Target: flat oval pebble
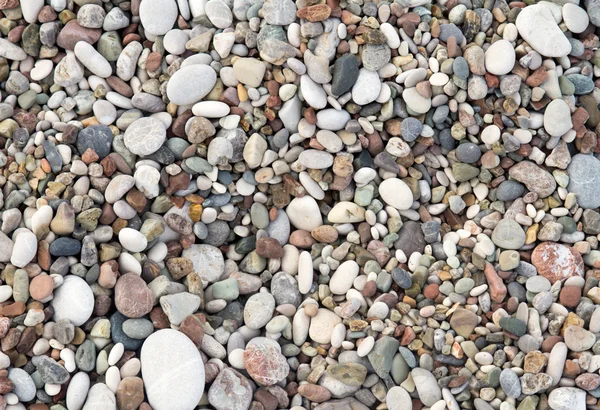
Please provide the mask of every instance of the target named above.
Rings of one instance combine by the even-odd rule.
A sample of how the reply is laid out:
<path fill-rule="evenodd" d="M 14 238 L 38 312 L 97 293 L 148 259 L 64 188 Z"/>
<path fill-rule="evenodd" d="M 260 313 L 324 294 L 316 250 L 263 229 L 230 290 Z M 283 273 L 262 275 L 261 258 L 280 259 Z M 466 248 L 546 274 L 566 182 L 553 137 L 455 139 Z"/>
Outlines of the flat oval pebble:
<path fill-rule="evenodd" d="M 195 407 L 203 394 L 205 382 L 205 373 L 204 366 L 199 352 L 193 343 L 181 332 L 170 329 L 163 329 L 153 334 L 145 340 L 142 346 L 140 359 L 145 391 L 148 397 L 149 404 L 156 410 L 178 408 L 187 408 L 191 409 Z M 165 374 L 172 374 L 174 377 L 167 380 L 163 379 Z"/>
<path fill-rule="evenodd" d="M 86 322 L 91 317 L 94 307 L 94 296 L 91 289 L 87 283 L 79 277 L 73 275 L 69 275 L 64 278 L 62 285 L 55 290 L 52 302 L 52 306 L 54 310 L 54 320 L 58 321 L 64 319 L 68 320 L 75 326 L 79 326 Z"/>
<path fill-rule="evenodd" d="M 206 96 L 213 88 L 217 80 L 217 76 L 215 72 L 210 66 L 198 64 L 194 64 L 180 69 L 170 78 L 167 87 L 167 96 L 172 103 L 180 105 L 186 105 L 196 103 Z"/>

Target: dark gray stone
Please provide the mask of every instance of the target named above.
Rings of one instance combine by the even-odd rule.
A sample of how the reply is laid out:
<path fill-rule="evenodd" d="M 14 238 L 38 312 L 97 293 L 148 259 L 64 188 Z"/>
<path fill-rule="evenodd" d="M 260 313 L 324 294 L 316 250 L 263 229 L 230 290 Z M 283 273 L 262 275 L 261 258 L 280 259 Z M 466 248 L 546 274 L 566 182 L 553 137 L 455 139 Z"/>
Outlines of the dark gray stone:
<path fill-rule="evenodd" d="M 78 134 L 76 145 L 78 150 L 81 155 L 89 148 L 95 151 L 101 159 L 107 156 L 110 152 L 113 135 L 109 127 L 102 124 L 93 125 L 83 129 Z"/>
<path fill-rule="evenodd" d="M 333 95 L 339 96 L 350 90 L 357 80 L 359 74 L 359 70 L 356 58 L 353 54 L 348 53 L 336 60 L 334 66 L 332 83 L 332 87 L 331 91 Z"/>

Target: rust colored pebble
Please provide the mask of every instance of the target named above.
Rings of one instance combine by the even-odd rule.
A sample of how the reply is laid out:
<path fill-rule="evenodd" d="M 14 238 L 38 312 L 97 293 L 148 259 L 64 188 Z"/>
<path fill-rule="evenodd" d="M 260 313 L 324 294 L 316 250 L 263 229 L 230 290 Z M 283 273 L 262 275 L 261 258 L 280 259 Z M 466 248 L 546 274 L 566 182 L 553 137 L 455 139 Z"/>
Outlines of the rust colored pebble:
<path fill-rule="evenodd" d="M 560 303 L 566 307 L 573 308 L 577 307 L 581 299 L 582 293 L 581 287 L 573 286 L 567 286 L 562 289 L 560 293 L 559 299 Z"/>
<path fill-rule="evenodd" d="M 424 288 L 423 292 L 424 296 L 428 299 L 434 299 L 438 296 L 439 292 L 439 285 L 437 284 L 429 284 Z"/>

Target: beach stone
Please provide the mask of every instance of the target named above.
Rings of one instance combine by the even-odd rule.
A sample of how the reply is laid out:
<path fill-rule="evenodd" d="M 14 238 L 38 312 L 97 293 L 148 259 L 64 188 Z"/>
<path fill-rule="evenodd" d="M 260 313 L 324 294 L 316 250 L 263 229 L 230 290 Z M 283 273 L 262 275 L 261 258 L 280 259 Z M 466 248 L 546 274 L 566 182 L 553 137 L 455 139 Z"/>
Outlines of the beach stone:
<path fill-rule="evenodd" d="M 17 235 L 13 247 L 13 251 L 10 260 L 11 264 L 19 268 L 23 268 L 32 261 L 36 254 L 38 245 L 36 235 L 29 231 L 24 231 Z"/>
<path fill-rule="evenodd" d="M 0 57 L 17 61 L 21 61 L 27 58 L 27 54 L 22 48 L 17 45 L 12 43 L 4 38 L 0 38 Z"/>
<path fill-rule="evenodd" d="M 499 326 L 506 331 L 519 337 L 524 335 L 527 331 L 525 322 L 516 318 L 504 317 L 499 320 Z"/>
<path fill-rule="evenodd" d="M 194 270 L 198 275 L 209 283 L 216 282 L 224 272 L 225 266 L 223 255 L 219 249 L 211 245 L 205 245 L 195 244 L 183 251 L 182 256 L 192 261 Z"/>
<path fill-rule="evenodd" d="M 384 336 L 375 341 L 373 347 L 367 356 L 368 360 L 376 374 L 381 378 L 385 379 L 389 376 L 393 362 L 393 358 L 398 351 L 399 341 L 389 336 Z"/>
<path fill-rule="evenodd" d="M 244 309 L 244 323 L 251 329 L 259 329 L 265 326 L 272 318 L 275 307 L 275 299 L 271 294 L 262 292 L 251 296 L 246 303 Z"/>
<path fill-rule="evenodd" d="M 256 343 L 251 345 L 247 346 L 243 354 L 244 365 L 249 375 L 254 381 L 263 386 L 270 386 L 284 379 L 288 374 L 289 370 L 289 366 L 285 358 L 278 349 L 269 343 Z"/>
<path fill-rule="evenodd" d="M 466 338 L 468 338 L 471 334 L 478 323 L 478 318 L 474 313 L 469 310 L 461 308 L 457 308 L 452 315 L 450 321 L 450 325 L 457 334 Z"/>
<path fill-rule="evenodd" d="M 442 398 L 442 393 L 435 378 L 431 372 L 422 368 L 416 368 L 411 371 L 412 377 L 420 399 L 426 406 L 431 406 Z"/>
<path fill-rule="evenodd" d="M 311 231 L 323 224 L 323 220 L 317 203 L 316 203 L 315 199 L 309 196 L 305 196 L 300 198 L 294 198 L 289 204 L 285 210 L 291 224 L 298 229 L 303 229 L 307 231 Z"/>
<path fill-rule="evenodd" d="M 77 148 L 81 155 L 91 148 L 98 156 L 101 159 L 105 158 L 110 152 L 112 143 L 113 135 L 109 127 L 102 124 L 97 124 L 85 128 L 77 133 Z"/>
<path fill-rule="evenodd" d="M 296 6 L 292 0 L 267 0 L 264 4 L 262 8 L 264 18 L 268 24 L 272 25 L 285 26 L 295 21 L 296 15 Z"/>
<path fill-rule="evenodd" d="M 233 71 L 235 76 L 238 81 L 251 87 L 258 87 L 261 83 L 265 73 L 266 69 L 264 62 L 253 58 L 238 58 L 233 65 Z"/>
<path fill-rule="evenodd" d="M 94 308 L 94 296 L 90 287 L 83 279 L 73 275 L 69 275 L 64 278 L 64 283 L 54 291 L 54 296 L 51 302 L 54 312 L 53 316 L 55 321 L 66 320 L 70 321 L 75 326 L 80 326 L 86 322 L 91 316 Z"/>
<path fill-rule="evenodd" d="M 233 15 L 231 10 L 229 6 L 224 2 L 220 0 L 210 0 L 205 7 L 205 11 L 207 16 L 213 25 L 217 27 L 222 29 L 227 28 L 231 25 L 233 19 Z"/>
<path fill-rule="evenodd" d="M 586 409 L 586 395 L 585 391 L 574 387 L 560 387 L 551 391 L 548 397 L 548 405 L 554 410 L 561 410 Z"/>
<path fill-rule="evenodd" d="M 365 68 L 364 68 L 359 71 L 358 77 L 352 89 L 352 98 L 357 105 L 366 105 L 376 100 L 379 95 L 381 88 L 381 82 L 376 71 L 371 71 Z M 324 106 L 319 108 L 324 108 Z"/>
<path fill-rule="evenodd" d="M 249 408 L 252 398 L 253 392 L 252 387 L 247 378 L 237 371 L 231 368 L 225 368 L 221 370 L 208 391 L 208 401 L 216 410 L 244 410 Z"/>
<path fill-rule="evenodd" d="M 152 334 L 146 339 L 141 349 L 141 367 L 145 391 L 147 395 L 149 404 L 156 410 L 165 410 L 175 408 L 194 408 L 199 402 L 204 390 L 205 375 L 204 366 L 200 353 L 194 344 L 183 333 L 170 329 L 164 329 Z M 164 379 L 164 374 L 172 374 L 173 378 Z"/>
<path fill-rule="evenodd" d="M 331 277 L 329 284 L 330 290 L 333 294 L 344 295 L 352 286 L 354 279 L 358 276 L 360 267 L 358 265 L 355 261 L 346 261 L 341 264 Z"/>
<path fill-rule="evenodd" d="M 361 386 L 364 382 L 367 376 L 367 369 L 364 365 L 357 363 L 344 363 L 342 364 L 336 364 L 332 365 L 327 368 L 327 373 L 336 379 L 350 386 Z"/>
<path fill-rule="evenodd" d="M 600 194 L 593 188 L 600 177 L 600 161 L 591 155 L 578 154 L 573 156 L 567 170 L 569 178 L 569 183 L 567 187 L 568 191 L 575 194 L 577 198 L 577 202 L 580 207 L 588 209 L 600 207 Z"/>
<path fill-rule="evenodd" d="M 334 66 L 331 92 L 337 96 L 341 95 L 350 90 L 357 80 L 359 75 L 359 70 L 356 58 L 353 54 L 348 53 L 335 60 Z"/>
<path fill-rule="evenodd" d="M 28 402 L 34 399 L 36 395 L 36 386 L 32 378 L 25 370 L 18 368 L 13 368 L 8 369 L 8 379 L 13 383 L 14 387 L 12 393 L 16 395 L 18 399 L 22 402 Z"/>
<path fill-rule="evenodd" d="M 572 127 L 571 114 L 569 107 L 565 101 L 560 99 L 557 99 L 549 103 L 544 113 L 544 128 L 551 136 L 561 136 L 567 132 Z"/>
<path fill-rule="evenodd" d="M 518 376 L 513 369 L 503 369 L 500 375 L 500 385 L 505 394 L 509 397 L 514 398 L 518 398 L 521 394 L 521 382 Z"/>
<path fill-rule="evenodd" d="M 83 410 L 96 410 L 100 409 L 115 410 L 117 409 L 116 402 L 116 398 L 113 392 L 109 389 L 107 385 L 102 383 L 95 384 L 89 389 L 87 397 Z"/>
<path fill-rule="evenodd" d="M 166 138 L 166 130 L 163 122 L 153 117 L 146 117 L 144 118 L 139 118 L 130 125 L 125 132 L 124 137 L 124 144 L 131 153 L 143 156 L 149 155 L 155 153 L 162 145 Z"/>
<path fill-rule="evenodd" d="M 556 190 L 556 181 L 550 173 L 532 162 L 526 161 L 522 161 L 510 168 L 509 173 L 510 177 L 526 185 L 527 189 L 538 194 L 541 198 L 545 198 L 551 195 Z"/>
<path fill-rule="evenodd" d="M 580 327 L 576 326 L 568 326 L 564 332 L 564 341 L 568 348 L 572 351 L 576 352 L 580 352 L 588 350 L 593 346 L 596 341 L 596 336 L 591 332 Z"/>
<path fill-rule="evenodd" d="M 158 36 L 166 34 L 173 27 L 178 15 L 178 11 L 176 2 L 172 0 L 143 0 L 139 6 L 139 16 L 142 24 L 145 30 L 153 35 Z"/>
<path fill-rule="evenodd" d="M 507 40 L 498 40 L 491 45 L 485 52 L 485 66 L 487 71 L 495 75 L 504 75 L 510 72 L 514 66 L 516 57 L 515 55 L 515 51 L 512 44 Z"/>
<path fill-rule="evenodd" d="M 518 15 L 515 23 L 519 33 L 524 40 L 541 55 L 548 57 L 560 57 L 568 55 L 571 51 L 571 45 L 557 24 L 549 8 L 544 5 L 537 4 L 528 6 L 522 9 Z"/>
<path fill-rule="evenodd" d="M 331 335 L 335 326 L 343 320 L 340 317 L 330 310 L 323 308 L 319 308 L 316 315 L 311 318 L 309 330 L 309 335 L 312 340 L 318 343 L 326 344 L 331 342 Z"/>
<path fill-rule="evenodd" d="M 407 210 L 412 206 L 413 200 L 413 193 L 405 182 L 397 178 L 389 178 L 382 182 L 379 187 L 379 192 L 382 199 L 388 204 L 399 210 Z"/>
<path fill-rule="evenodd" d="M 139 318 L 149 313 L 152 309 L 154 302 L 154 297 L 151 290 L 149 289 L 144 280 L 134 273 L 128 273 L 119 277 L 115 286 L 115 294 L 114 299 L 117 310 L 125 316 L 129 318 Z"/>
<path fill-rule="evenodd" d="M 553 284 L 558 281 L 563 281 L 574 276 L 583 276 L 584 270 L 584 264 L 581 255 L 574 249 L 558 243 L 552 242 L 545 242 L 538 245 L 533 251 L 531 255 L 531 262 L 536 267 L 538 274 L 547 279 Z"/>
<path fill-rule="evenodd" d="M 187 105 L 195 103 L 203 99 L 213 88 L 217 80 L 217 76 L 214 70 L 209 65 L 196 64 L 184 67 L 177 71 L 171 77 L 167 84 L 167 96 L 172 103 L 179 105 Z M 209 3 L 216 2 L 214 0 Z"/>
<path fill-rule="evenodd" d="M 521 248 L 525 243 L 526 238 L 525 233 L 519 224 L 514 219 L 501 219 L 493 230 L 491 238 L 495 245 L 505 249 L 514 250 Z"/>

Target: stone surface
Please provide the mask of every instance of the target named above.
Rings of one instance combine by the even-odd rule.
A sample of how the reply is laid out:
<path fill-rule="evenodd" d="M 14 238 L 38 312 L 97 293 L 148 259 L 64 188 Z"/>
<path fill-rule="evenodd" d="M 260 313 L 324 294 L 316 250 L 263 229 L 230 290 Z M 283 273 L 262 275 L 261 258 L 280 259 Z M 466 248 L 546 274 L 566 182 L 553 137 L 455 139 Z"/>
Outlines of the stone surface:
<path fill-rule="evenodd" d="M 193 408 L 199 402 L 204 390 L 205 380 L 205 370 L 200 354 L 194 344 L 184 335 L 176 330 L 164 329 L 153 334 L 145 340 L 141 350 L 141 366 L 143 381 L 149 404 L 156 410 L 178 408 Z M 168 379 L 163 378 L 166 373 L 174 376 Z"/>

